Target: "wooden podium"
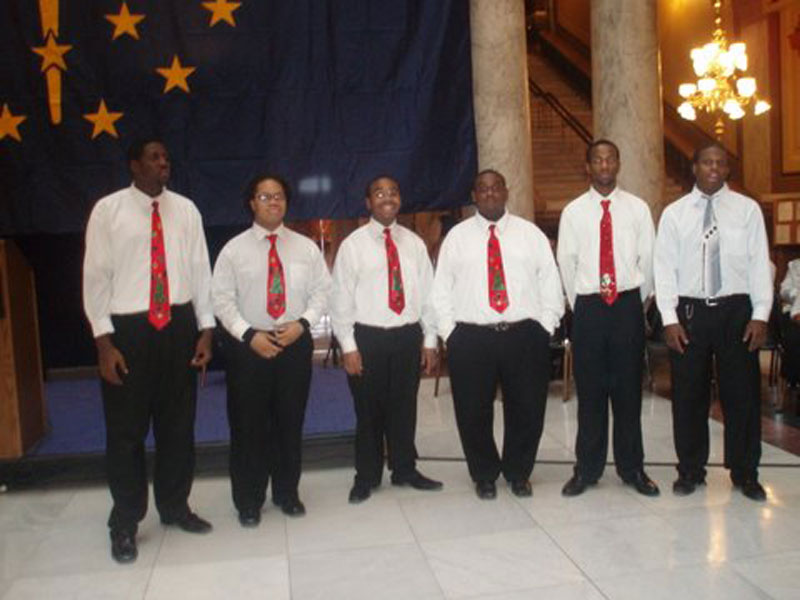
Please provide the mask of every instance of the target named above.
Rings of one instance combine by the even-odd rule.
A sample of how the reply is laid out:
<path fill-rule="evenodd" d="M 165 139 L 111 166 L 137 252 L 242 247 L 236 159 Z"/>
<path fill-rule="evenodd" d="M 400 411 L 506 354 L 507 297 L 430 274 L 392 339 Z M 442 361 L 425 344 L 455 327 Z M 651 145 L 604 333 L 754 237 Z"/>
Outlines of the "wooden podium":
<path fill-rule="evenodd" d="M 0 459 L 12 459 L 20 457 L 43 436 L 45 429 L 45 415 L 42 368 L 33 271 L 15 244 L 9 240 L 0 240 Z"/>

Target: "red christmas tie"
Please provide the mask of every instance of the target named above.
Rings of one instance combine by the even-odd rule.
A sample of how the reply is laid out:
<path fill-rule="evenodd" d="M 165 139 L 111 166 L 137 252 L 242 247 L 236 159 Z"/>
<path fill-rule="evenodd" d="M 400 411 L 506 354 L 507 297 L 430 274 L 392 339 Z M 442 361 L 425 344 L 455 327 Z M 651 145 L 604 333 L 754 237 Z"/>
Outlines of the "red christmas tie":
<path fill-rule="evenodd" d="M 157 201 L 153 201 L 151 217 L 151 267 L 150 300 L 148 316 L 149 321 L 157 330 L 161 330 L 169 323 L 171 316 L 169 293 L 169 287 L 166 264 L 166 255 L 162 224 Z"/>
<path fill-rule="evenodd" d="M 390 228 L 385 228 L 384 231 L 388 270 L 388 300 L 389 308 L 397 314 L 401 314 L 404 308 L 404 293 L 401 268 L 397 248 L 391 236 Z"/>
<path fill-rule="evenodd" d="M 613 245 L 613 232 L 611 216 L 609 210 L 610 201 L 606 199 L 601 201 L 601 205 L 603 209 L 603 213 L 600 224 L 600 294 L 603 300 L 609 305 L 613 304 L 618 297 L 615 269 Z"/>
<path fill-rule="evenodd" d="M 488 242 L 488 293 L 490 306 L 496 311 L 500 313 L 504 312 L 509 305 L 501 252 L 499 242 L 495 234 L 495 224 L 489 226 L 490 236 Z"/>
<path fill-rule="evenodd" d="M 276 319 L 282 315 L 286 309 L 285 283 L 283 267 L 277 252 L 276 243 L 277 235 L 273 234 L 268 236 L 270 243 L 270 248 L 268 256 L 267 300 L 267 311 L 270 316 Z"/>

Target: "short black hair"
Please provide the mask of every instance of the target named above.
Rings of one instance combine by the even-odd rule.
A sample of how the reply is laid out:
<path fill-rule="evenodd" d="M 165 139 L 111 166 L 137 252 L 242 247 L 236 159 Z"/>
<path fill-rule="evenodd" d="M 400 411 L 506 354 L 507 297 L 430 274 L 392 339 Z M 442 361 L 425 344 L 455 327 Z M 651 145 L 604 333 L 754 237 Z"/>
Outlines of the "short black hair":
<path fill-rule="evenodd" d="M 711 148 L 717 148 L 723 152 L 727 158 L 728 152 L 720 142 L 716 141 L 709 141 L 698 148 L 694 151 L 693 158 L 693 164 L 697 164 L 699 162 L 701 154 L 707 150 Z"/>
<path fill-rule="evenodd" d="M 154 136 L 148 136 L 135 139 L 128 148 L 127 157 L 128 164 L 133 161 L 137 161 L 141 159 L 143 155 L 146 146 L 152 143 L 158 143 L 165 147 L 166 146 L 161 138 Z"/>
<path fill-rule="evenodd" d="M 594 149 L 602 145 L 606 145 L 612 147 L 615 151 L 618 162 L 621 158 L 620 152 L 618 146 L 613 142 L 604 138 L 594 140 L 588 144 L 586 151 L 585 158 L 587 164 L 591 162 L 592 156 Z"/>
<path fill-rule="evenodd" d="M 377 181 L 381 179 L 389 179 L 393 181 L 400 187 L 399 181 L 391 174 L 384 173 L 371 178 L 365 187 L 365 198 L 369 198 L 372 185 Z"/>
<path fill-rule="evenodd" d="M 498 171 L 492 168 L 488 168 L 484 169 L 477 173 L 473 180 L 473 190 L 476 188 L 477 182 L 483 175 L 488 174 L 493 174 L 501 180 L 504 186 L 508 186 L 505 177 Z"/>
<path fill-rule="evenodd" d="M 246 211 L 253 215 L 252 209 L 249 202 L 254 198 L 258 185 L 265 180 L 271 180 L 276 182 L 281 186 L 286 198 L 287 210 L 291 202 L 292 191 L 287 181 L 281 176 L 276 174 L 264 172 L 258 174 L 251 178 L 245 188 L 243 195 L 244 206 Z"/>

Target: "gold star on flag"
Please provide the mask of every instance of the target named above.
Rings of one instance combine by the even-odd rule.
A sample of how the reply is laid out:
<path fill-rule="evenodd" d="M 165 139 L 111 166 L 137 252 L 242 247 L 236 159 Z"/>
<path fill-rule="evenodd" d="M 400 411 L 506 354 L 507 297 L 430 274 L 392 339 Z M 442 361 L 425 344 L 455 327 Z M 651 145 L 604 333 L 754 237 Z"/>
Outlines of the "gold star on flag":
<path fill-rule="evenodd" d="M 202 3 L 203 7 L 211 12 L 210 22 L 209 27 L 213 27 L 219 22 L 224 21 L 235 28 L 236 24 L 232 13 L 241 6 L 241 2 L 234 2 L 227 0 L 215 0 Z"/>
<path fill-rule="evenodd" d="M 119 37 L 126 34 L 138 40 L 139 38 L 138 30 L 136 28 L 137 24 L 145 18 L 145 14 L 130 14 L 127 3 L 123 1 L 119 14 L 106 14 L 105 18 L 115 26 L 112 36 L 112 40 L 116 40 Z"/>
<path fill-rule="evenodd" d="M 47 36 L 45 45 L 38 47 L 32 47 L 31 50 L 43 57 L 41 69 L 42 73 L 54 66 L 64 71 L 67 69 L 64 57 L 65 53 L 72 49 L 72 45 L 60 45 L 56 43 L 55 35 L 50 31 Z"/>
<path fill-rule="evenodd" d="M 84 114 L 83 116 L 87 121 L 92 122 L 94 126 L 91 138 L 94 139 L 102 133 L 107 133 L 113 137 L 118 139 L 118 134 L 114 123 L 123 116 L 123 112 L 109 112 L 103 99 L 102 98 L 97 112 Z"/>
<path fill-rule="evenodd" d="M 157 68 L 156 71 L 166 79 L 165 86 L 163 93 L 167 93 L 172 89 L 177 87 L 190 94 L 187 77 L 193 73 L 196 69 L 195 67 L 183 67 L 175 54 L 171 66 L 167 68 Z"/>
<path fill-rule="evenodd" d="M 28 118 L 23 115 L 13 115 L 8 105 L 4 103 L 0 117 L 0 140 L 4 139 L 7 135 L 18 141 L 21 141 L 21 136 L 18 130 L 18 126 Z"/>

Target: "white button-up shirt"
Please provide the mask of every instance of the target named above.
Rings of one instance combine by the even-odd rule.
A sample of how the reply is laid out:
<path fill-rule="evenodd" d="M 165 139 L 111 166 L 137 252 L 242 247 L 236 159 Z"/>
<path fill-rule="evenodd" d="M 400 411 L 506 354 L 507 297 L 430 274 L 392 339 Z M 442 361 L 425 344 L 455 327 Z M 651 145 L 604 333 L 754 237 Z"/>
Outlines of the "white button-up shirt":
<path fill-rule="evenodd" d="M 224 246 L 217 259 L 213 272 L 212 297 L 214 312 L 228 332 L 239 340 L 249 328 L 266 331 L 272 330 L 284 323 L 304 318 L 314 327 L 326 310 L 331 286 L 331 279 L 319 248 L 308 238 L 281 225 L 271 233 L 254 222 L 252 227 L 233 238 Z M 268 258 L 271 245 L 268 236 L 272 233 L 276 234 L 276 249 L 282 265 L 285 279 L 286 310 L 277 320 L 267 313 L 267 298 Z"/>
<path fill-rule="evenodd" d="M 603 213 L 601 201 L 608 198 L 612 225 L 614 262 L 618 293 L 639 287 L 643 301 L 653 291 L 652 259 L 655 230 L 649 207 L 643 200 L 618 188 L 605 197 L 592 187 L 587 192 L 570 202 L 562 212 L 560 219 L 557 254 L 562 279 L 569 302 L 574 307 L 576 295 L 595 294 L 600 292 L 600 224 Z"/>
<path fill-rule="evenodd" d="M 751 319 L 767 321 L 771 310 L 773 293 L 766 230 L 762 213 L 756 201 L 731 190 L 726 184 L 711 199 L 720 234 L 720 251 L 722 287 L 718 295 L 749 294 L 753 307 Z M 656 300 L 665 325 L 678 323 L 676 309 L 679 296 L 704 299 L 702 245 L 703 223 L 706 201 L 697 186 L 690 192 L 665 208 L 661 218 L 657 235 L 654 258 Z"/>
<path fill-rule="evenodd" d="M 391 328 L 421 322 L 424 335 L 424 347 L 436 348 L 435 318 L 430 296 L 433 278 L 433 269 L 424 243 L 418 235 L 395 222 L 390 227 L 391 236 L 397 248 L 402 276 L 405 305 L 400 315 L 390 309 L 388 299 L 388 264 L 385 246 L 384 226 L 373 219 L 357 229 L 343 241 L 338 251 L 333 270 L 333 289 L 331 305 L 331 315 L 333 330 L 344 352 L 357 351 L 353 328 L 355 323 L 376 327 Z"/>
<path fill-rule="evenodd" d="M 446 236 L 441 247 L 435 276 L 433 300 L 436 311 L 439 335 L 446 341 L 457 323 L 487 324 L 534 319 L 552 334 L 564 311 L 564 301 L 561 283 L 548 239 L 534 224 L 507 212 L 495 223 L 488 221 L 478 213 L 455 226 Z M 501 314 L 489 305 L 488 282 L 488 245 L 490 225 L 496 225 L 495 232 L 500 247 L 509 305 Z"/>
<path fill-rule="evenodd" d="M 164 236 L 170 304 L 179 304 L 192 302 L 199 329 L 211 328 L 215 325 L 210 295 L 211 271 L 201 215 L 195 205 L 185 197 L 165 189 L 154 199 L 132 185 L 99 200 L 92 210 L 86 230 L 86 247 L 83 270 L 83 297 L 84 309 L 95 337 L 114 332 L 111 316 L 147 312 L 150 304 L 151 254 L 151 227 L 152 201 L 158 201 Z"/>

